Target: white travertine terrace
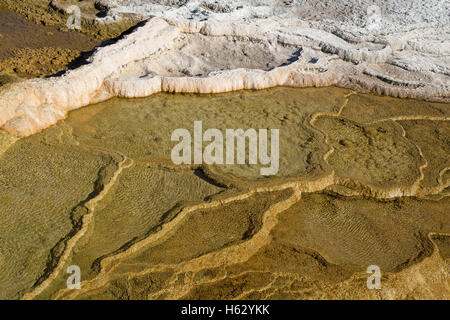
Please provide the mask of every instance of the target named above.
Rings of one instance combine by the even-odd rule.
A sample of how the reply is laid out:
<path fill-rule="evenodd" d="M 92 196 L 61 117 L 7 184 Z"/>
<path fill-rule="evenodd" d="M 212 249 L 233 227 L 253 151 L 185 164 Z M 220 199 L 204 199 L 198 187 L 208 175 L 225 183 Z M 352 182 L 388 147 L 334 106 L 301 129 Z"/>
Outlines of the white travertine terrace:
<path fill-rule="evenodd" d="M 69 111 L 116 96 L 125 97 L 144 97 L 160 91 L 177 92 L 214 93 L 245 89 L 260 89 L 278 86 L 304 87 L 333 85 L 398 97 L 450 102 L 450 28 L 448 22 L 448 7 L 441 1 L 434 1 L 444 12 L 437 12 L 431 8 L 411 5 L 409 13 L 419 18 L 428 13 L 428 20 L 417 23 L 406 22 L 400 9 L 397 16 L 387 15 L 383 25 L 375 30 L 357 24 L 366 13 L 339 15 L 343 1 L 323 1 L 331 5 L 325 13 L 338 15 L 327 19 L 307 19 L 306 14 L 312 14 L 312 9 L 306 10 L 313 1 L 302 1 L 306 11 L 298 13 L 285 1 L 278 5 L 276 1 L 260 1 L 263 5 L 249 5 L 259 1 L 229 1 L 225 6 L 213 1 L 123 1 L 115 0 L 102 2 L 110 8 L 105 19 L 131 13 L 137 14 L 147 21 L 131 33 L 112 44 L 97 48 L 85 65 L 59 76 L 43 79 L 34 79 L 10 85 L 0 91 L 0 128 L 18 136 L 27 136 L 38 132 L 65 117 Z M 349 12 L 366 9 L 368 1 L 349 1 Z M 285 57 L 284 63 L 278 63 L 277 57 Z M 407 5 L 405 1 L 394 1 L 394 3 Z"/>

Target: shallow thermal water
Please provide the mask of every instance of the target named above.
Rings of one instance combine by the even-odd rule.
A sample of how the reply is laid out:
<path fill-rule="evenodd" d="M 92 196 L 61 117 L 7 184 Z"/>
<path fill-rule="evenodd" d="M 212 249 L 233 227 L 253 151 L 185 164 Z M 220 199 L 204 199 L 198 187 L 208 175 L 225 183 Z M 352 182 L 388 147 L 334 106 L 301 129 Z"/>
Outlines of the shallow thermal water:
<path fill-rule="evenodd" d="M 438 253 L 448 247 L 450 201 L 448 195 L 450 159 L 450 105 L 353 93 L 346 89 L 328 87 L 299 89 L 286 88 L 207 95 L 161 93 L 142 99 L 114 99 L 71 112 L 67 119 L 36 135 L 16 141 L 5 133 L 1 135 L 0 176 L 0 293 L 1 298 L 147 298 L 262 298 L 266 297 L 307 298 L 302 286 L 314 288 L 309 297 L 347 296 L 364 297 L 372 293 L 352 287 L 355 275 L 374 263 L 395 274 L 389 281 L 402 288 L 405 269 L 413 267 L 442 270 L 448 269 L 447 257 Z M 260 176 L 261 164 L 230 164 L 224 165 L 190 164 L 176 165 L 171 161 L 171 152 L 177 142 L 171 141 L 171 133 L 178 128 L 187 129 L 193 138 L 194 121 L 202 121 L 203 131 L 214 127 L 225 134 L 226 129 L 279 129 L 279 168 L 275 175 Z M 74 264 L 80 266 L 82 273 L 82 290 L 66 290 L 66 267 Z M 423 296 L 449 294 L 444 283 L 425 280 Z M 397 294 L 408 295 L 407 286 Z"/>

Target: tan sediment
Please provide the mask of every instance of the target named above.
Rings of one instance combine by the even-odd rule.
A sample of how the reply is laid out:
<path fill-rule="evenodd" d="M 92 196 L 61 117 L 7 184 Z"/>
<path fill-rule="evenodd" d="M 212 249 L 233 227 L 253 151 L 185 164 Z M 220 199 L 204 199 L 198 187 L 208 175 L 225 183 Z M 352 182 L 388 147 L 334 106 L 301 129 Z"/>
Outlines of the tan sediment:
<path fill-rule="evenodd" d="M 59 255 L 60 244 L 73 227 L 71 213 L 78 204 L 88 197 L 99 174 L 111 159 L 108 155 L 92 150 L 87 152 L 70 143 L 64 144 L 63 148 L 55 144 L 47 143 L 60 130 L 50 130 L 39 137 L 33 137 L 27 140 L 16 140 L 0 157 L 0 183 L 1 193 L 0 204 L 2 213 L 1 232 L 2 243 L 1 256 L 2 274 L 0 278 L 1 286 L 0 295 L 4 298 L 17 298 L 25 290 L 31 288 L 44 273 L 47 268 L 50 256 Z M 64 169 L 63 163 L 72 170 Z"/>
<path fill-rule="evenodd" d="M 431 194 L 439 193 L 448 186 L 446 182 L 442 181 L 442 176 L 450 165 L 449 158 L 450 150 L 448 146 L 448 139 L 449 123 L 448 119 L 444 120 L 443 119 L 432 121 L 428 119 L 421 119 L 417 120 L 403 120 L 399 122 L 405 129 L 405 136 L 411 141 L 416 144 L 421 151 L 423 157 L 428 160 L 428 166 L 423 169 L 428 171 L 421 183 L 421 188 L 424 189 L 424 193 Z"/>
<path fill-rule="evenodd" d="M 424 177 L 423 170 L 427 167 L 428 163 L 427 159 L 423 155 L 421 149 L 417 145 L 413 143 L 420 155 L 420 157 L 423 163 L 418 166 L 418 169 L 420 174 L 414 182 L 399 187 L 381 188 L 372 184 L 368 189 L 367 183 L 363 183 L 360 179 L 348 178 L 337 175 L 335 178 L 335 184 L 348 187 L 352 190 L 358 190 L 369 196 L 376 197 L 385 198 L 417 195 L 420 190 L 420 184 Z M 337 113 L 320 113 L 320 112 L 313 114 L 310 120 L 310 124 L 324 134 L 326 143 L 329 145 L 330 149 L 324 156 L 324 161 L 329 162 L 329 157 L 336 151 L 330 143 L 328 134 L 314 124 L 320 117 L 326 117 L 339 118 L 349 102 L 349 96 L 356 94 L 354 91 L 345 96 L 346 100 L 342 105 Z M 367 124 L 373 125 L 385 122 L 386 121 L 396 121 L 402 119 L 408 120 L 410 117 L 402 117 L 401 116 L 394 118 L 387 118 L 371 122 Z M 406 138 L 406 133 L 402 126 L 398 125 L 402 131 L 402 137 Z M 443 187 L 441 187 L 433 192 L 438 193 L 442 191 Z M 434 117 L 433 119 L 444 120 L 447 118 Z M 420 118 L 419 116 L 412 116 L 411 119 Z M 336 166 L 331 165 L 335 169 Z"/>
<path fill-rule="evenodd" d="M 269 210 L 264 213 L 262 228 L 248 241 L 240 245 L 206 255 L 189 262 L 186 266 L 180 265 L 176 267 L 184 271 L 193 271 L 201 269 L 207 266 L 213 266 L 225 264 L 229 261 L 236 261 L 240 260 L 244 261 L 268 241 L 268 235 L 273 227 L 276 223 L 276 217 L 279 211 L 285 210 L 297 201 L 301 193 L 296 187 L 293 195 L 286 200 L 272 206 Z M 92 284 L 88 283 L 82 283 L 82 290 L 91 290 L 96 287 L 104 285 L 107 280 L 107 274 L 113 270 L 112 263 L 116 260 L 122 259 L 139 251 L 149 244 L 165 236 L 174 228 L 185 219 L 187 214 L 196 210 L 215 207 L 227 202 L 242 200 L 259 191 L 253 191 L 245 194 L 219 201 L 187 208 L 172 221 L 165 225 L 161 231 L 149 237 L 122 253 L 102 261 L 102 271 Z M 290 185 L 273 188 L 271 191 L 284 189 L 293 187 Z M 78 291 L 68 297 L 73 298 L 78 295 L 83 291 Z M 258 190 L 261 192 L 266 192 L 270 190 Z M 149 270 L 144 272 L 151 272 Z"/>
<path fill-rule="evenodd" d="M 64 252 L 61 257 L 60 257 L 56 267 L 52 270 L 50 275 L 41 283 L 30 292 L 26 293 L 22 298 L 22 300 L 31 300 L 42 292 L 58 275 L 61 271 L 64 265 L 70 256 L 74 247 L 81 237 L 82 238 L 86 232 L 92 220 L 96 205 L 108 192 L 112 186 L 113 186 L 123 170 L 129 167 L 133 164 L 132 160 L 122 155 L 123 159 L 118 164 L 118 169 L 114 173 L 109 182 L 105 185 L 98 195 L 88 201 L 84 205 L 88 211 L 82 218 L 82 228 L 71 238 L 68 241 L 65 245 Z"/>
<path fill-rule="evenodd" d="M 354 102 L 349 106 L 342 109 L 339 115 L 343 117 L 367 124 L 373 125 L 387 121 L 393 121 L 399 124 L 402 130 L 402 136 L 406 138 L 415 145 L 425 163 L 420 167 L 421 173 L 421 177 L 418 182 L 418 186 L 417 194 L 438 194 L 448 186 L 446 182 L 442 180 L 442 176 L 447 169 L 446 159 L 448 158 L 448 150 L 446 150 L 446 142 L 449 136 L 446 132 L 446 128 L 450 119 L 448 115 L 450 111 L 444 104 L 423 103 L 420 107 L 417 101 L 407 99 L 398 101 L 387 99 L 392 101 L 394 106 L 387 108 L 387 104 L 381 104 L 380 97 L 369 95 L 365 96 L 357 95 L 358 98 L 363 100 L 362 106 L 358 105 Z M 423 170 L 440 170 L 434 176 L 430 174 L 425 175 Z M 430 161 L 432 162 L 434 168 L 430 168 Z M 408 135 L 405 128 L 412 132 Z M 409 115 L 398 115 L 402 113 L 409 113 Z M 422 149 L 426 150 L 427 154 L 425 156 Z M 374 104 L 368 104 L 364 99 Z M 437 114 L 433 116 L 426 113 Z M 425 176 L 427 180 L 424 183 Z"/>
<path fill-rule="evenodd" d="M 339 115 L 348 119 L 366 124 L 373 124 L 379 121 L 386 120 L 448 120 L 450 117 L 450 110 L 446 104 L 410 99 L 399 99 L 371 94 L 353 94 L 344 108 Z"/>
<path fill-rule="evenodd" d="M 245 127 L 247 123 L 242 114 L 247 114 L 255 124 L 259 122 L 257 114 L 268 113 L 263 123 L 270 123 L 270 128 L 278 123 L 272 121 L 272 116 L 287 128 L 292 128 L 310 124 L 314 130 L 317 119 L 323 117 L 340 118 L 354 92 L 336 88 L 300 89 L 279 88 L 266 91 L 248 92 L 209 96 L 183 95 L 182 97 L 162 94 L 146 99 L 127 101 L 114 100 L 82 110 L 74 111 L 68 119 L 38 135 L 23 140 L 47 136 L 42 140 L 47 144 L 75 144 L 81 148 L 101 148 L 107 152 L 119 152 L 134 160 L 134 164 L 150 170 L 197 170 L 196 166 L 177 167 L 169 164 L 168 155 L 171 147 L 165 140 L 173 127 L 191 127 L 193 119 L 204 119 L 205 126 L 217 126 L 216 122 L 204 117 L 206 110 L 226 125 Z M 135 289 L 140 289 L 139 277 L 154 277 L 154 273 L 173 273 L 165 291 L 148 292 L 146 298 L 182 297 L 187 296 L 197 297 L 194 292 L 196 287 L 189 274 L 193 274 L 200 278 L 197 283 L 215 285 L 218 279 L 240 281 L 253 277 L 253 269 L 232 274 L 225 272 L 223 268 L 232 268 L 235 262 L 240 265 L 252 257 L 259 257 L 258 251 L 265 250 L 281 256 L 291 249 L 279 247 L 269 249 L 272 237 L 269 231 L 277 224 L 279 212 L 284 212 L 284 205 L 291 206 L 299 201 L 292 197 L 266 211 L 265 225 L 250 238 L 236 246 L 227 247 L 178 264 L 146 265 L 145 260 L 139 265 L 126 265 L 130 261 L 150 249 L 157 243 L 163 243 L 176 233 L 182 232 L 184 223 L 197 211 L 224 208 L 228 204 L 265 192 L 294 189 L 303 196 L 307 193 L 326 190 L 336 190 L 337 195 L 361 196 L 382 200 L 403 203 L 399 196 L 410 195 L 421 197 L 421 191 L 413 187 L 424 174 L 423 168 L 427 156 L 420 151 L 414 152 L 415 159 L 422 164 L 416 168 L 422 173 L 402 187 L 387 186 L 381 189 L 372 181 L 360 182 L 351 178 L 345 179 L 336 175 L 336 169 L 326 164 L 333 152 L 333 147 L 322 144 L 322 140 L 329 143 L 326 135 L 309 134 L 304 137 L 321 141 L 314 150 L 314 163 L 320 164 L 323 170 L 314 175 L 302 175 L 300 171 L 298 176 L 281 176 L 263 186 L 251 183 L 249 170 L 229 171 L 219 168 L 200 167 L 205 175 L 214 174 L 212 181 L 230 189 L 232 195 L 225 193 L 221 196 L 193 206 L 186 206 L 169 221 L 162 224 L 161 228 L 126 247 L 99 256 L 100 267 L 98 276 L 83 282 L 80 293 L 63 290 L 60 282 L 64 275 L 60 271 L 58 279 L 49 280 L 39 293 L 45 293 L 44 297 L 63 298 L 73 298 L 102 297 L 102 289 L 117 286 L 116 281 L 137 281 Z M 355 270 L 334 264 L 337 260 L 322 250 L 316 251 L 302 248 L 299 254 L 313 264 L 325 260 L 327 276 L 341 283 Z M 272 273 L 269 283 L 265 283 L 260 293 L 257 288 L 244 290 L 239 296 L 251 296 L 260 294 L 264 297 L 277 297 L 276 288 L 278 281 L 289 282 L 311 276 L 315 277 L 316 271 L 303 278 L 278 271 Z M 111 202 L 108 198 L 114 198 L 118 185 L 117 180 L 113 188 L 96 206 L 95 213 Z M 322 283 L 325 289 L 316 288 L 320 297 L 332 294 L 339 285 L 329 287 L 329 283 Z M 207 269 L 220 269 L 220 276 L 212 280 L 200 273 Z M 405 139 L 405 131 L 399 126 L 392 137 Z M 232 185 L 225 183 L 227 178 L 242 182 L 236 190 Z M 320 103 L 312 106 L 316 94 L 323 97 L 324 107 Z M 241 112 L 236 112 L 233 105 L 241 101 L 245 107 Z M 64 250 L 65 264 L 72 263 L 70 252 Z M 91 236 L 86 232 L 76 243 L 88 241 Z M 424 259 L 412 260 L 408 267 L 424 263 Z M 197 110 L 191 110 L 191 99 L 196 99 Z M 352 290 L 348 288 L 335 294 L 346 295 Z M 447 170 L 443 168 L 439 174 L 444 181 Z M 178 280 L 187 276 L 186 285 L 180 284 Z M 288 146 L 298 146 L 296 140 L 290 140 Z M 163 122 L 165 126 L 161 133 L 157 125 Z M 261 109 L 258 101 L 263 101 L 267 104 Z M 303 136 L 302 131 L 293 131 L 296 135 Z M 392 121 L 383 118 L 379 123 Z M 357 292 L 362 298 L 367 293 Z M 229 172 L 234 172 L 234 178 L 230 178 Z M 293 164 L 300 168 L 293 157 Z M 240 114 L 238 122 L 233 118 Z M 230 104 L 225 108 L 224 101 Z M 333 271 L 340 275 L 335 277 Z M 303 170 L 310 171 L 307 166 Z M 69 250 L 74 251 L 75 245 Z M 316 113 L 320 110 L 328 111 Z"/>
<path fill-rule="evenodd" d="M 158 265 L 154 267 L 149 267 L 144 271 L 137 273 L 121 274 L 121 276 L 129 276 L 137 277 L 154 272 L 163 272 L 163 270 L 177 270 L 176 273 L 193 272 L 197 272 L 205 268 L 213 268 L 222 265 L 226 265 L 240 263 L 247 260 L 271 240 L 267 233 L 277 224 L 274 219 L 281 212 L 287 209 L 284 205 L 277 210 L 269 210 L 266 214 L 270 214 L 265 221 L 269 223 L 256 236 L 244 244 L 225 249 L 218 252 L 206 255 L 188 262 L 177 265 Z M 161 231 L 149 237 L 123 252 L 117 255 L 102 261 L 102 271 L 97 278 L 82 284 L 87 292 L 93 291 L 108 284 L 113 278 L 114 270 L 118 267 L 114 265 L 132 255 L 137 255 L 140 251 L 145 249 L 149 244 L 161 241 L 161 239 L 170 235 L 170 231 L 183 221 L 186 216 L 178 217 L 168 225 L 163 227 Z M 260 188 L 248 193 L 227 199 L 226 202 L 231 201 L 236 201 L 249 196 L 254 192 L 263 192 L 279 190 L 285 188 L 292 188 L 306 192 L 311 192 L 323 190 L 326 186 L 331 186 L 334 182 L 331 175 L 327 180 L 316 181 L 313 185 L 311 181 L 300 184 L 288 184 L 280 186 L 268 188 Z M 156 298 L 162 295 L 168 298 L 180 298 L 192 287 L 188 286 L 181 291 L 177 289 L 176 293 L 168 291 L 169 296 L 163 294 L 167 290 L 159 291 L 149 298 Z M 64 289 L 53 298 L 66 298 L 71 299 L 75 298 L 79 295 L 83 296 L 83 290 L 75 292 L 71 294 Z M 180 213 L 186 215 L 193 211 L 207 208 L 205 205 L 185 209 L 187 210 Z M 221 201 L 208 204 L 211 207 L 219 206 Z M 292 206 L 293 197 L 286 201 Z M 380 196 L 373 192 L 373 196 L 380 197 Z M 297 191 L 298 196 L 301 192 Z M 294 202 L 298 202 L 298 198 Z"/>
<path fill-rule="evenodd" d="M 427 253 L 414 264 L 409 265 L 396 272 L 387 272 L 382 268 L 381 290 L 369 290 L 365 284 L 369 274 L 364 273 L 365 268 L 374 261 L 367 258 L 367 264 L 363 267 L 364 271 L 352 272 L 346 266 L 334 264 L 323 258 L 322 252 L 317 252 L 307 248 L 286 244 L 280 244 L 279 236 L 275 235 L 271 245 L 266 247 L 243 264 L 236 264 L 227 268 L 221 272 L 214 272 L 211 280 L 205 281 L 198 285 L 193 284 L 193 289 L 183 298 L 192 299 L 206 299 L 217 296 L 221 299 L 412 299 L 416 298 L 425 299 L 444 299 L 448 298 L 450 291 L 448 280 L 448 263 L 441 258 L 439 250 L 431 239 L 435 232 L 430 232 L 425 238 L 431 241 Z M 325 249 L 342 250 L 345 245 L 337 246 L 329 244 Z M 312 232 L 308 229 L 303 235 L 307 237 Z M 295 242 L 299 239 L 291 236 L 287 238 Z M 351 229 L 350 232 L 355 231 L 360 232 L 364 229 Z M 284 228 L 289 230 L 290 226 L 285 223 Z M 160 295 L 165 299 L 171 296 Z M 94 297 L 101 295 L 100 290 Z M 114 285 L 108 289 L 113 290 Z M 329 238 L 323 237 L 324 241 Z M 318 233 L 313 234 L 320 237 Z"/>
<path fill-rule="evenodd" d="M 288 199 L 272 206 L 264 215 L 264 224 L 260 231 L 249 240 L 239 245 L 234 246 L 184 262 L 170 265 L 164 264 L 159 264 L 155 266 L 149 266 L 142 271 L 128 273 L 123 270 L 115 277 L 114 272 L 120 260 L 126 261 L 129 256 L 136 255 L 148 245 L 149 238 L 117 256 L 108 261 L 104 260 L 102 271 L 98 278 L 82 283 L 82 289 L 74 292 L 63 290 L 56 294 L 53 298 L 58 299 L 75 299 L 80 296 L 84 298 L 89 297 L 89 292 L 93 292 L 105 286 L 118 277 L 131 279 L 143 277 L 148 274 L 163 272 L 170 269 L 173 274 L 182 274 L 197 273 L 203 270 L 213 269 L 222 266 L 238 265 L 248 260 L 264 247 L 270 244 L 273 238 L 270 231 L 279 224 L 278 215 L 297 203 L 301 192 L 298 186 L 290 186 L 297 190 L 295 194 Z M 202 286 L 225 279 L 231 280 L 241 275 L 224 274 L 212 280 L 198 280 L 183 285 L 173 282 L 163 289 L 151 294 L 147 298 L 152 299 L 160 297 L 171 299 L 181 298 L 195 286 Z M 328 283 L 322 284 L 329 288 L 324 291 L 317 291 L 318 296 L 325 295 L 329 298 L 340 298 L 363 297 L 370 291 L 362 292 L 358 289 L 356 293 L 345 287 L 349 285 L 355 286 L 354 281 L 361 276 L 356 275 L 347 281 L 332 286 Z M 421 262 L 409 264 L 397 274 L 392 275 L 396 281 L 403 281 L 408 278 L 405 273 L 416 272 L 418 266 L 429 264 L 429 258 L 425 257 Z M 433 268 L 442 264 L 436 256 L 436 248 L 431 256 Z M 390 299 L 394 298 L 391 288 L 387 295 L 383 290 L 381 296 Z M 409 293 L 408 289 L 403 290 L 399 288 L 400 294 Z M 158 241 L 160 237 L 151 237 L 154 242 Z M 333 260 L 325 255 L 328 264 Z M 168 236 L 170 232 L 163 232 L 162 236 Z M 392 281 L 388 280 L 388 287 L 392 286 Z M 441 273 L 436 273 L 435 277 L 441 277 Z M 272 190 L 286 187 L 291 188 L 288 186 L 281 186 Z M 377 296 L 368 296 L 372 299 Z M 382 285 L 386 285 L 384 279 Z M 171 278 L 177 279 L 176 275 Z M 409 283 L 414 286 L 415 282 Z M 446 294 L 444 290 L 441 294 Z"/>

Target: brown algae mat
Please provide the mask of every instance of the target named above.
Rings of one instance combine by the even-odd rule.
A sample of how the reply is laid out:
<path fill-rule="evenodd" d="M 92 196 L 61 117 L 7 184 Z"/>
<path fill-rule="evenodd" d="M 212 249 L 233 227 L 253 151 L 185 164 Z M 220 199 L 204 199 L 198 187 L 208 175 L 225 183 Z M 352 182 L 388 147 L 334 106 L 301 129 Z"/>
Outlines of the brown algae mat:
<path fill-rule="evenodd" d="M 91 50 L 101 42 L 75 31 L 62 32 L 55 27 L 46 27 L 27 20 L 16 12 L 0 11 L 0 50 L 1 72 L 8 73 L 14 73 L 20 76 L 31 77 L 50 75 L 64 69 L 67 63 L 79 56 L 80 52 Z"/>
<path fill-rule="evenodd" d="M 210 95 L 160 93 L 143 99 L 114 99 L 71 112 L 67 119 L 36 135 L 18 140 L 6 134 L 1 134 L 0 173 L 0 264 L 2 268 L 0 297 L 32 299 L 163 299 L 278 298 L 299 299 L 320 298 L 371 299 L 450 298 L 448 252 L 450 241 L 448 183 L 449 105 L 357 94 L 345 89 L 326 87 L 301 89 L 281 88 Z M 205 129 L 280 129 L 279 170 L 274 176 L 260 177 L 258 165 L 174 165 L 170 157 L 172 148 L 171 133 L 178 128 L 185 128 L 192 133 L 195 120 L 201 120 Z M 382 290 L 368 290 L 366 268 L 377 264 L 383 272 Z M 66 289 L 66 268 L 74 264 L 81 268 L 81 290 Z M 373 118 L 362 113 L 365 109 Z"/>
<path fill-rule="evenodd" d="M 0 6 L 6 10 L 16 12 L 28 20 L 40 25 L 57 27 L 64 31 L 67 31 L 67 20 L 71 15 L 63 10 L 72 5 L 79 6 L 81 13 L 81 27 L 79 32 L 99 40 L 105 40 L 117 37 L 122 33 L 139 22 L 138 18 L 132 16 L 122 18 L 119 22 L 105 23 L 99 23 L 94 20 L 102 10 L 99 6 L 95 6 L 97 1 L 93 0 L 55 0 L 51 1 L 35 0 L 23 0 L 19 1 L 13 0 L 1 0 Z"/>
<path fill-rule="evenodd" d="M 137 23 L 138 21 L 124 20 L 120 22 L 104 24 L 95 22 L 85 18 L 82 19 L 82 24 L 80 30 L 68 30 L 66 23 L 69 15 L 51 6 L 47 1 L 1 1 L 0 6 L 0 85 L 17 81 L 17 77 L 27 78 L 48 76 L 68 69 L 68 64 L 80 56 L 82 52 L 88 52 L 106 40 L 117 37 L 122 33 Z M 90 2 L 91 8 L 81 8 L 86 11 L 95 11 L 94 3 Z M 80 5 L 77 1 L 75 4 Z"/>

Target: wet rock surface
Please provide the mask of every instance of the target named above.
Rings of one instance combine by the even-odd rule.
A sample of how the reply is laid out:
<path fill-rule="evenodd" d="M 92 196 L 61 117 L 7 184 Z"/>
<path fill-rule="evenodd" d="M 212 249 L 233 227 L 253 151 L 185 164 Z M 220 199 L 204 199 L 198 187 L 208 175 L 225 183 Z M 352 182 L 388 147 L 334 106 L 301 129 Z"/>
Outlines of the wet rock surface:
<path fill-rule="evenodd" d="M 70 71 L 47 78 L 23 80 L 13 73 L 0 74 L 0 108 L 0 298 L 11 299 L 426 299 L 449 299 L 450 195 L 450 138 L 448 5 L 441 1 L 393 1 L 386 4 L 370 1 L 227 1 L 131 1 L 111 0 L 93 1 L 57 0 L 50 3 L 28 0 L 21 6 L 7 0 L 4 5 L 33 21 L 46 26 L 35 30 L 66 23 L 66 7 L 80 4 L 83 25 L 80 33 L 59 33 L 46 42 L 65 37 L 103 39 L 142 21 L 122 36 L 103 44 L 81 58 Z M 178 128 L 191 129 L 199 119 L 205 128 L 280 128 L 280 168 L 274 176 L 261 177 L 259 165 L 175 165 L 171 160 L 171 133 Z M 31 39 L 26 48 L 3 52 L 11 55 L 8 66 L 22 63 L 29 55 L 50 56 L 56 52 L 40 47 L 39 39 Z M 378 264 L 383 273 L 381 290 L 367 290 L 367 266 Z M 35 76 L 44 76 L 76 57 L 63 48 L 53 70 L 45 58 Z M 83 277 L 80 290 L 67 290 L 67 266 L 80 265 Z M 8 38 L 0 32 L 0 42 Z"/>
<path fill-rule="evenodd" d="M 446 145 L 450 138 L 445 128 L 449 118 L 437 116 L 438 110 L 448 110 L 449 104 L 409 101 L 416 109 L 400 109 L 405 100 L 354 93 L 346 89 L 329 88 L 279 88 L 212 95 L 182 94 L 161 94 L 139 99 L 114 99 L 72 112 L 68 118 L 41 133 L 15 141 L 5 136 L 1 163 L 2 257 L 2 298 L 88 299 L 267 298 L 305 299 L 310 298 L 382 298 L 386 299 L 421 298 L 448 298 L 449 183 Z M 205 127 L 245 129 L 254 123 L 280 129 L 280 170 L 274 177 L 262 178 L 257 173 L 258 165 L 174 165 L 170 159 L 170 133 L 177 128 L 192 130 L 193 121 L 203 119 Z M 367 290 L 365 269 L 374 263 L 383 269 L 383 291 Z M 82 268 L 82 290 L 66 290 L 66 268 L 75 264 Z M 357 100 L 379 111 L 371 122 L 369 116 L 356 118 Z M 430 131 L 435 148 L 428 148 L 423 131 Z"/>

